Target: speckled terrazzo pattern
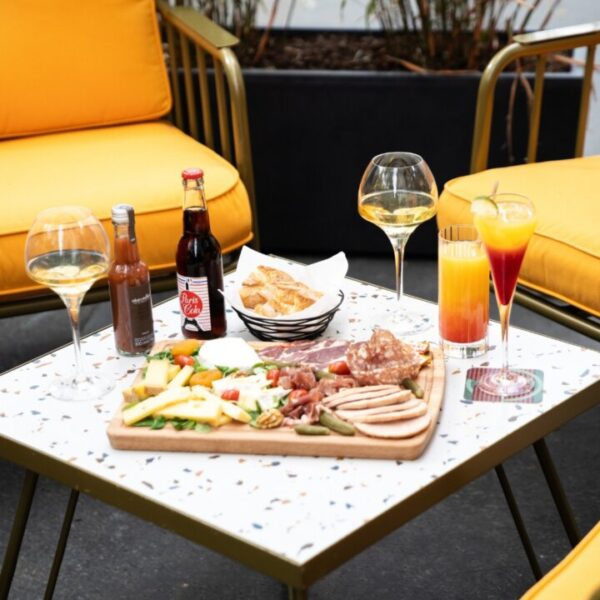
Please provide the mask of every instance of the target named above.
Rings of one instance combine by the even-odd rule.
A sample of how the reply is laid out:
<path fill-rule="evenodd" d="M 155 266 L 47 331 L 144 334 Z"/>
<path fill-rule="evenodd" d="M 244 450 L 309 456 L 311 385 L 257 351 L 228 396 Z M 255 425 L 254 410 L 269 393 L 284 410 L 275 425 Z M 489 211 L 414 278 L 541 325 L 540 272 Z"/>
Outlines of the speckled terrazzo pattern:
<path fill-rule="evenodd" d="M 525 367 L 542 367 L 545 372 L 545 395 L 541 404 L 504 404 L 470 403 L 461 399 L 467 367 L 499 363 L 500 355 L 496 349 L 475 361 L 448 361 L 445 402 L 433 440 L 423 456 L 414 462 L 272 456 L 224 455 L 114 451 L 104 432 L 120 401 L 119 388 L 127 386 L 141 360 L 116 356 L 111 330 L 105 330 L 85 339 L 83 348 L 89 365 L 116 381 L 117 389 L 102 401 L 69 404 L 53 400 L 43 392 L 51 377 L 72 367 L 72 348 L 68 347 L 0 377 L 0 435 L 78 466 L 81 470 L 117 484 L 140 495 L 154 499 L 211 526 L 301 564 L 454 467 L 600 378 L 600 353 L 594 352 L 515 329 L 511 337 L 512 359 Z M 375 324 L 385 326 L 385 314 L 396 306 L 393 294 L 349 280 L 344 289 L 346 299 L 326 334 L 359 339 L 367 337 Z M 179 337 L 177 303 L 172 301 L 155 308 L 157 339 Z M 229 334 L 250 338 L 235 315 L 228 312 Z M 408 298 L 408 304 L 428 313 L 436 326 L 436 306 Z M 491 326 L 491 346 L 499 343 L 499 327 Z M 436 341 L 435 327 L 420 336 Z"/>

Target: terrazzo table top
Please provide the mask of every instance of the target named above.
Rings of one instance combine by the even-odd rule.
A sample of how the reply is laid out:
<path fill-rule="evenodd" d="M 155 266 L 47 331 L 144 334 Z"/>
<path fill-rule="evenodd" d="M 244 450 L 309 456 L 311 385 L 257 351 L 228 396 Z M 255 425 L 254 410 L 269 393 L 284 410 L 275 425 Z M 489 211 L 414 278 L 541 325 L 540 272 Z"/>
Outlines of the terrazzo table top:
<path fill-rule="evenodd" d="M 144 359 L 119 357 L 114 348 L 112 328 L 100 331 L 83 340 L 82 350 L 90 368 L 116 380 L 116 389 L 100 401 L 69 403 L 54 400 L 44 392 L 52 377 L 73 368 L 73 348 L 68 346 L 0 376 L 0 448 L 5 439 L 70 465 L 85 473 L 189 517 L 191 527 L 196 522 L 232 537 L 258 552 L 263 551 L 299 568 L 385 513 L 399 507 L 406 500 L 441 477 L 455 471 L 482 452 L 567 401 L 578 392 L 595 383 L 596 396 L 600 388 L 600 353 L 513 328 L 510 341 L 512 365 L 544 369 L 544 398 L 540 404 L 470 402 L 463 399 L 465 373 L 470 366 L 501 364 L 499 324 L 491 323 L 489 353 L 475 360 L 449 360 L 446 364 L 446 391 L 439 422 L 425 455 L 413 462 L 310 457 L 120 451 L 111 449 L 105 430 L 121 401 L 121 389 L 128 386 Z M 396 308 L 394 293 L 347 279 L 344 285 L 345 301 L 324 335 L 349 339 L 367 339 L 375 325 L 385 326 L 385 315 Z M 177 300 L 173 299 L 155 308 L 156 340 L 180 337 Z M 437 342 L 437 306 L 407 297 L 408 307 L 428 313 L 432 327 L 418 337 Z M 228 335 L 253 339 L 232 311 L 228 312 Z M 233 276 L 226 276 L 226 286 L 233 285 Z M 10 460 L 3 450 L 0 455 Z"/>

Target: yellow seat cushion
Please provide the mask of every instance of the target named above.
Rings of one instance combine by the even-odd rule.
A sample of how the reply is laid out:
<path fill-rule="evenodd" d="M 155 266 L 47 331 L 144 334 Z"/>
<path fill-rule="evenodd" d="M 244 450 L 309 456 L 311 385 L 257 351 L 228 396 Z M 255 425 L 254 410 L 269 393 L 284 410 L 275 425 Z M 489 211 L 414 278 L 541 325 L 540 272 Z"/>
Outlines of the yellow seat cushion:
<path fill-rule="evenodd" d="M 450 224 L 472 222 L 470 203 L 473 197 L 491 192 L 495 182 L 499 182 L 499 191 L 520 193 L 530 197 L 536 207 L 538 219 L 536 230 L 528 248 L 520 274 L 519 283 L 564 301 L 600 317 L 600 187 L 600 155 L 576 159 L 544 162 L 489 170 L 451 180 L 446 184 L 439 203 L 438 222 L 440 228 Z"/>
<path fill-rule="evenodd" d="M 27 233 L 37 213 L 47 207 L 69 204 L 83 205 L 91 208 L 112 236 L 111 207 L 119 203 L 131 203 L 136 210 L 138 240 L 142 256 L 154 272 L 173 269 L 176 245 L 182 231 L 182 204 L 183 194 L 180 176 L 184 167 L 201 167 L 205 173 L 205 184 L 212 230 L 221 243 L 223 252 L 229 252 L 252 239 L 252 217 L 247 193 L 236 169 L 220 156 L 167 123 L 153 122 L 0 141 L 0 203 L 2 218 L 0 222 L 0 299 L 13 299 L 40 288 L 27 277 L 24 267 L 24 250 Z"/>
<path fill-rule="evenodd" d="M 538 582 L 523 596 L 521 600 L 591 600 L 598 597 L 600 590 L 600 521 L 567 556 L 567 557 Z"/>
<path fill-rule="evenodd" d="M 98 126 L 153 120 L 169 112 L 171 104 L 170 91 L 157 24 L 154 0 L 7 0 L 0 3 L 0 138 L 14 137 Z"/>

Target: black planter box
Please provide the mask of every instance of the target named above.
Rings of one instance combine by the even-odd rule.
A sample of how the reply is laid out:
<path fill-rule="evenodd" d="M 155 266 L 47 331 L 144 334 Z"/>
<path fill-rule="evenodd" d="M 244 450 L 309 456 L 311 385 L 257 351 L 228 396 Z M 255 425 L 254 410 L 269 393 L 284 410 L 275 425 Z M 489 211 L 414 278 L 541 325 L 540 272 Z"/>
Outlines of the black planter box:
<path fill-rule="evenodd" d="M 372 156 L 389 150 L 406 150 L 422 155 L 429 164 L 441 192 L 446 180 L 468 173 L 479 75 L 450 76 L 379 72 L 337 72 L 244 70 L 247 92 L 262 250 L 269 252 L 333 253 L 340 249 L 353 254 L 390 253 L 388 240 L 378 228 L 362 220 L 357 213 L 357 188 L 364 169 Z M 568 158 L 573 153 L 582 78 L 567 74 L 552 74 L 546 78 L 538 160 Z M 508 165 L 505 125 L 512 74 L 505 74 L 498 83 L 489 166 Z M 519 85 L 514 116 L 514 154 L 517 162 L 523 162 L 527 140 L 527 108 L 523 88 Z M 407 256 L 436 256 L 435 221 L 419 226 L 408 242 Z"/>

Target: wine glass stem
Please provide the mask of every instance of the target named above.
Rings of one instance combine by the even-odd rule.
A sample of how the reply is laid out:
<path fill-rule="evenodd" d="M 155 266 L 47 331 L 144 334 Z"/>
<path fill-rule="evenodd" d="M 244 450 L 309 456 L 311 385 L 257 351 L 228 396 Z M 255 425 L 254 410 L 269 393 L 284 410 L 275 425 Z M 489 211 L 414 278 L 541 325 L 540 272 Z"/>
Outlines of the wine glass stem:
<path fill-rule="evenodd" d="M 83 373 L 84 369 L 81 352 L 80 335 L 80 307 L 84 296 L 80 294 L 78 295 L 71 295 L 63 297 L 63 300 L 66 306 L 71 326 L 75 357 L 75 372 L 77 376 Z"/>
<path fill-rule="evenodd" d="M 395 266 L 395 271 L 396 293 L 398 305 L 402 307 L 403 293 L 403 272 L 404 250 L 408 237 L 403 236 L 401 237 L 395 236 L 390 238 L 394 250 Z"/>
<path fill-rule="evenodd" d="M 509 368 L 508 351 L 508 339 L 509 323 L 512 301 L 505 305 L 498 302 L 501 328 L 502 348 L 502 367 L 503 371 L 507 372 Z"/>

